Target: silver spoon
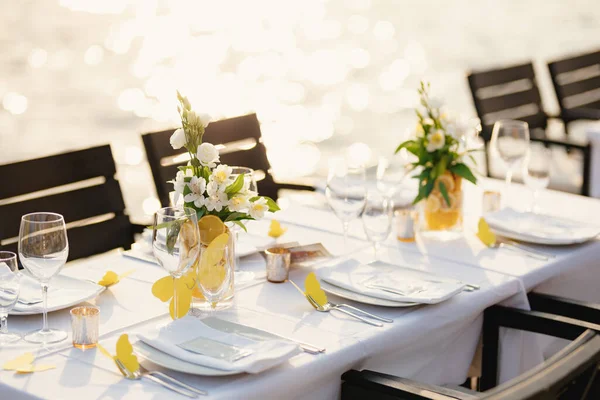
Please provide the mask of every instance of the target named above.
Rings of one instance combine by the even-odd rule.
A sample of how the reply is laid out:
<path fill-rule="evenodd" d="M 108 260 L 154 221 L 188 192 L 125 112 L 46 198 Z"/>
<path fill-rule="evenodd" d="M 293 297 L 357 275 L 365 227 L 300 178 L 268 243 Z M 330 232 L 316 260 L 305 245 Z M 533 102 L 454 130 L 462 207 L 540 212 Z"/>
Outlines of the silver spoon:
<path fill-rule="evenodd" d="M 175 392 L 190 398 L 198 398 L 198 394 L 194 392 L 189 391 L 182 389 L 163 381 L 152 375 L 146 372 L 140 372 L 140 370 L 134 371 L 130 371 L 125 367 L 121 361 L 116 358 L 114 360 L 120 371 L 125 378 L 129 380 L 139 380 L 144 377 L 157 383 L 164 387 L 169 389 Z"/>

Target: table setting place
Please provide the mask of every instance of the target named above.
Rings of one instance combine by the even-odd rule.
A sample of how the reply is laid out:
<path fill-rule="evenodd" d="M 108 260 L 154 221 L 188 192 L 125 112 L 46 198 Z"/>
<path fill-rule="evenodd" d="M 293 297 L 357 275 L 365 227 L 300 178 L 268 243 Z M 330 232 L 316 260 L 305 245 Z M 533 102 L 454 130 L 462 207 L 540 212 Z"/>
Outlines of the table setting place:
<path fill-rule="evenodd" d="M 389 318 L 391 309 L 422 309 L 451 302 L 455 296 L 471 296 L 482 288 L 473 282 L 459 280 L 427 267 L 439 263 L 433 254 L 416 267 L 379 260 L 390 241 L 401 244 L 400 251 L 416 252 L 419 238 L 449 242 L 467 235 L 475 236 L 485 247 L 549 263 L 555 258 L 550 247 L 592 242 L 600 232 L 600 227 L 540 213 L 534 203 L 528 212 L 509 207 L 498 191 L 485 191 L 476 232 L 463 231 L 464 185 L 479 183 L 466 161 L 475 129 L 446 119 L 429 98 L 428 85 L 422 84 L 419 93 L 426 111 L 419 116 L 415 137 L 397 146 L 401 167 L 391 170 L 390 160 L 382 160 L 376 170 L 376 182 L 368 182 L 365 168 L 344 157 L 331 159 L 325 192 L 330 211 L 313 210 L 319 217 L 308 218 L 311 209 L 291 207 L 280 213 L 279 205 L 269 197 L 260 196 L 253 169 L 222 164 L 216 146 L 202 140 L 206 126 L 184 96 L 177 93 L 182 126 L 173 133 L 171 146 L 187 150 L 192 160 L 173 176 L 173 205 L 158 209 L 131 249 L 119 250 L 119 268 L 101 262 L 90 268 L 93 259 L 78 261 L 82 274 L 60 273 L 69 258 L 68 222 L 60 213 L 38 212 L 22 215 L 16 253 L 0 250 L 0 361 L 4 370 L 22 374 L 39 374 L 57 367 L 44 362 L 44 356 L 65 349 L 64 342 L 82 351 L 100 353 L 124 379 L 152 384 L 188 398 L 211 395 L 205 387 L 175 378 L 169 371 L 202 377 L 257 376 L 289 364 L 297 356 L 321 358 L 328 354 L 325 345 L 290 334 L 282 335 L 223 317 L 227 311 L 245 308 L 236 301 L 236 293 L 276 284 L 289 296 L 289 304 L 324 321 L 334 317 L 375 330 L 389 330 L 403 314 Z M 536 192 L 545 187 L 541 177 L 548 168 L 542 151 L 542 160 L 530 150 L 527 124 L 502 120 L 495 125 L 491 144 L 508 166 L 506 187 L 510 187 L 512 170 L 522 163 Z M 129 280 L 145 288 L 136 307 L 143 307 L 144 295 L 161 302 L 160 321 L 122 323 L 120 329 L 104 332 L 101 317 L 107 310 L 98 299 L 121 300 L 115 289 Z M 42 329 L 24 334 L 8 329 L 8 320 L 18 327 L 24 317 L 33 315 L 42 316 Z M 71 332 L 49 327 L 53 312 L 70 309 Z M 406 199 L 404 180 L 412 176 L 419 182 L 412 202 L 394 203 L 394 199 Z M 352 255 L 373 246 L 373 259 L 365 263 Z M 29 349 L 17 358 L 4 359 L 2 349 Z M 342 252 L 316 240 L 322 237 L 344 244 Z M 360 222 L 365 235 L 357 235 L 349 227 L 352 220 Z M 297 270 L 304 281 L 290 278 Z M 262 318 L 277 318 L 267 312 Z"/>

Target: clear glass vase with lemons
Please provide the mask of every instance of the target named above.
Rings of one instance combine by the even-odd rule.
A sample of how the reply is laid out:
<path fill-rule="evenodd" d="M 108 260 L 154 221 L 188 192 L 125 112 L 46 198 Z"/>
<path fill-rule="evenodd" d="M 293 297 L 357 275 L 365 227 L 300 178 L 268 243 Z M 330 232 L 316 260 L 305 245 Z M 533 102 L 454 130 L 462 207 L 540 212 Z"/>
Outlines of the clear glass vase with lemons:
<path fill-rule="evenodd" d="M 430 85 L 421 82 L 419 93 L 421 106 L 416 111 L 418 120 L 414 137 L 401 143 L 396 150 L 396 154 L 404 149 L 413 155 L 414 161 L 411 166 L 415 178 L 419 180 L 418 193 L 412 204 L 419 205 L 419 229 L 420 233 L 462 231 L 463 211 L 463 180 L 476 184 L 477 180 L 465 160 L 469 158 L 474 162 L 471 152 L 481 150 L 477 148 L 467 148 L 479 131 L 467 121 L 449 118 L 442 110 L 442 105 L 440 101 L 430 96 Z"/>

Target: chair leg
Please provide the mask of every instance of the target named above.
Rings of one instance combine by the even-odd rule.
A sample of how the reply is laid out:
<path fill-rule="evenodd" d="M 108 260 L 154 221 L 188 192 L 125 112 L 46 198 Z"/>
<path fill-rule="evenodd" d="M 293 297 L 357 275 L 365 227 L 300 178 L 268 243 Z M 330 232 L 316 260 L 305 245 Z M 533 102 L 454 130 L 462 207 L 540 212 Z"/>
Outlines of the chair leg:
<path fill-rule="evenodd" d="M 481 377 L 479 381 L 479 387 L 480 391 L 485 391 L 497 386 L 499 339 L 499 326 L 495 320 L 492 312 L 485 312 L 484 317 L 482 337 L 482 370 Z"/>

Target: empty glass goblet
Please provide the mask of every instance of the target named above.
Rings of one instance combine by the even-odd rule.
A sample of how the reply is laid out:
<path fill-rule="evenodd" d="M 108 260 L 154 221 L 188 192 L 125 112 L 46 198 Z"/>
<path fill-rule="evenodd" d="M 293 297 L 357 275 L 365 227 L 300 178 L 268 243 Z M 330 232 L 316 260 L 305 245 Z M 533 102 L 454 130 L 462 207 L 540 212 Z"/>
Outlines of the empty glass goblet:
<path fill-rule="evenodd" d="M 375 260 L 378 256 L 378 252 L 381 243 L 385 241 L 390 234 L 391 230 L 393 215 L 393 208 L 392 201 L 386 196 L 381 193 L 374 191 L 370 191 L 367 196 L 365 207 L 361 217 L 362 219 L 364 230 L 368 239 L 373 243 Z"/>
<path fill-rule="evenodd" d="M 7 322 L 8 314 L 17 302 L 19 294 L 19 276 L 17 262 L 17 256 L 14 252 L 0 251 L 0 347 L 7 344 L 15 342 L 21 339 L 20 335 L 8 332 L 8 326 Z"/>

